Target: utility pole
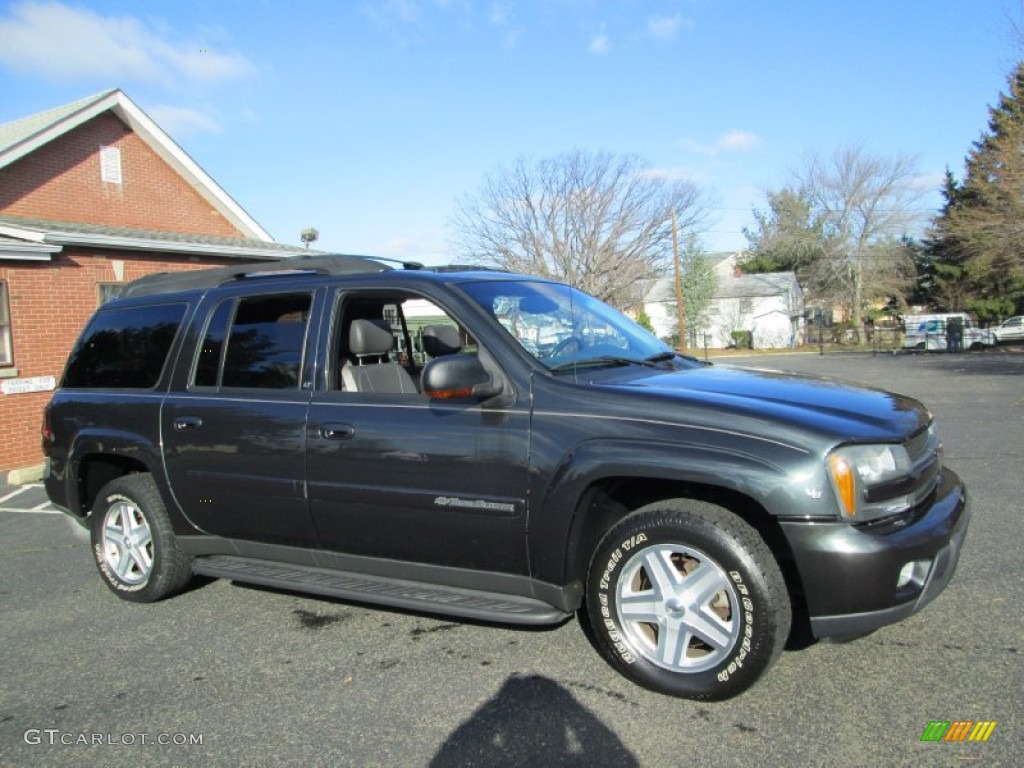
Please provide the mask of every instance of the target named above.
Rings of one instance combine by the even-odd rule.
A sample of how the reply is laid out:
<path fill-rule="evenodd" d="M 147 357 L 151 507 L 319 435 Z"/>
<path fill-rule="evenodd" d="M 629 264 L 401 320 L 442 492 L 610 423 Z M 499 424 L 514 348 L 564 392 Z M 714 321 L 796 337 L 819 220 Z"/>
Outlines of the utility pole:
<path fill-rule="evenodd" d="M 685 352 L 686 348 L 684 299 L 682 288 L 682 276 L 678 242 L 676 212 L 673 207 L 672 214 L 672 236 L 674 263 L 676 300 L 677 308 L 678 351 Z"/>

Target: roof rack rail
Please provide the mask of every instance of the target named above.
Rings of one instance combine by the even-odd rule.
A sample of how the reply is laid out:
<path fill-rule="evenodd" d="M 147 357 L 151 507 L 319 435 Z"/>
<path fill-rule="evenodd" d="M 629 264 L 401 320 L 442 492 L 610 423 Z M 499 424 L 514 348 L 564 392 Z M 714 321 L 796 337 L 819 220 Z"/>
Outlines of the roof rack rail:
<path fill-rule="evenodd" d="M 426 268 L 436 272 L 452 272 L 475 271 L 508 272 L 509 271 L 494 266 L 479 264 L 450 264 L 430 267 Z"/>
<path fill-rule="evenodd" d="M 366 256 L 339 254 L 311 254 L 284 258 L 271 262 L 255 263 L 183 272 L 164 272 L 151 274 L 128 284 L 122 292 L 120 297 L 136 297 L 165 293 L 212 288 L 234 280 L 253 278 L 266 278 L 308 274 L 338 275 L 349 274 L 370 274 L 391 270 L 389 266 L 380 262 L 396 260 Z M 422 266 L 411 262 L 400 262 L 405 269 L 418 269 Z"/>

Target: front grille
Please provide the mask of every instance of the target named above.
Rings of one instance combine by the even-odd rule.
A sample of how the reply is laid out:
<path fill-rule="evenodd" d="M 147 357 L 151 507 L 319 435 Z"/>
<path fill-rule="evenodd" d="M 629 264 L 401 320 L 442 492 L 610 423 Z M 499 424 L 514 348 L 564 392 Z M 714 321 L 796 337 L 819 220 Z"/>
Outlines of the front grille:
<path fill-rule="evenodd" d="M 942 467 L 942 447 L 935 430 L 934 426 L 930 426 L 910 438 L 905 445 L 911 459 L 915 481 L 915 505 L 921 503 L 931 495 L 938 483 Z"/>

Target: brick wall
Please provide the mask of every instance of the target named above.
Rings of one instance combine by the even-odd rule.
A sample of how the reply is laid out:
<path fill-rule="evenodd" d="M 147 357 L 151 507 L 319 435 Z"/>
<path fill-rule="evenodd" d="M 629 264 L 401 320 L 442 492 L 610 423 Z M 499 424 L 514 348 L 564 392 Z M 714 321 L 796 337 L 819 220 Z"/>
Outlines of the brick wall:
<path fill-rule="evenodd" d="M 171 167 L 115 115 L 104 113 L 0 170 L 0 214 L 141 229 L 231 237 L 244 236 Z M 101 181 L 99 149 L 101 145 L 118 147 L 121 153 L 122 184 Z"/>
<path fill-rule="evenodd" d="M 0 262 L 0 279 L 8 284 L 11 309 L 13 356 L 18 378 L 45 376 L 59 377 L 74 341 L 98 304 L 98 282 L 115 282 L 114 261 L 123 261 L 123 276 L 126 283 L 152 272 L 200 269 L 239 261 L 218 259 L 205 259 L 201 262 L 180 258 L 78 249 L 66 249 L 50 262 Z M 40 447 L 40 428 L 43 408 L 51 392 L 0 395 L 0 475 L 9 470 L 39 464 L 43 459 Z"/>

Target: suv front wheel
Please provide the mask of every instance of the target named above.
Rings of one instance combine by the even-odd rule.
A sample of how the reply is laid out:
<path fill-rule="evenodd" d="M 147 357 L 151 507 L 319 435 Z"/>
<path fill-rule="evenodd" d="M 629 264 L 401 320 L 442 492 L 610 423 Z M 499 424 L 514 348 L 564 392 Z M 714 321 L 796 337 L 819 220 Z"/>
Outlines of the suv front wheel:
<path fill-rule="evenodd" d="M 189 557 L 183 553 L 175 539 L 165 507 L 151 475 L 140 473 L 117 478 L 105 485 L 98 496 L 91 515 L 91 538 L 94 555 L 103 580 L 112 591 L 123 599 L 135 602 L 152 602 L 177 592 L 192 578 Z"/>
<path fill-rule="evenodd" d="M 591 564 L 587 585 L 587 616 L 594 641 L 604 657 L 625 676 L 650 689 L 671 695 L 698 700 L 719 700 L 733 697 L 751 686 L 779 655 L 786 641 L 791 623 L 791 609 L 783 577 L 771 552 L 754 529 L 729 511 L 706 502 L 678 499 L 643 506 L 616 524 L 604 537 Z"/>

